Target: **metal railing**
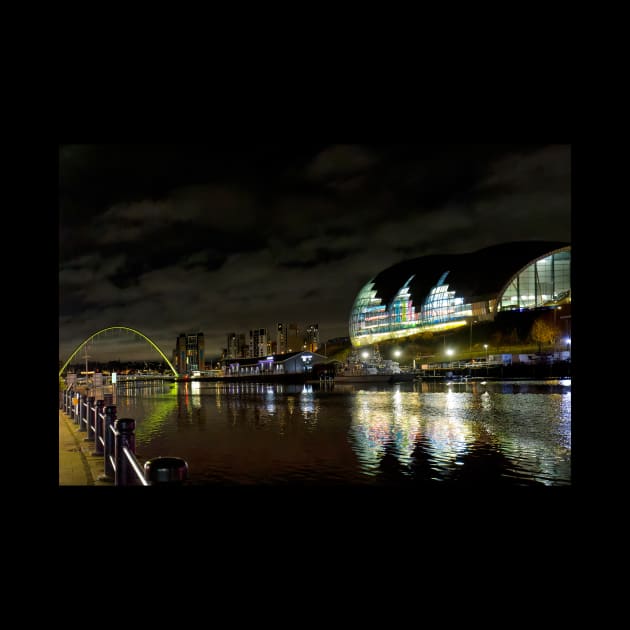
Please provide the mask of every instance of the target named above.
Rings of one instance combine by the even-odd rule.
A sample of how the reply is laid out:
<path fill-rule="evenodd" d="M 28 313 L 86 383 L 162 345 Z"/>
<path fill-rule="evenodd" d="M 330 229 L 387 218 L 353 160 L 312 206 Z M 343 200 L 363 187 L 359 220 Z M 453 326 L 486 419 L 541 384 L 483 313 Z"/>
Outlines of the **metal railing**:
<path fill-rule="evenodd" d="M 188 479 L 188 463 L 181 457 L 159 457 L 148 460 L 142 467 L 135 454 L 135 420 L 130 418 L 116 418 L 116 405 L 106 405 L 104 400 L 95 401 L 95 397 L 81 394 L 68 389 L 61 394 L 61 408 L 79 428 L 79 431 L 88 433 L 83 441 L 94 442 L 94 456 L 104 456 L 104 471 L 98 480 L 113 481 L 116 486 L 180 484 Z"/>

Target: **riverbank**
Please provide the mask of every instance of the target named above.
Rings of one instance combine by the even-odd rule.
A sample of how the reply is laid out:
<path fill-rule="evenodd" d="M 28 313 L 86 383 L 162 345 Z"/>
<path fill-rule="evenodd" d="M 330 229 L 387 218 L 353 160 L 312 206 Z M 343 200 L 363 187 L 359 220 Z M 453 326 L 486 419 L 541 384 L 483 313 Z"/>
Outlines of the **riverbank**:
<path fill-rule="evenodd" d="M 100 481 L 98 477 L 103 473 L 104 468 L 103 457 L 91 455 L 94 448 L 94 442 L 83 442 L 87 433 L 79 431 L 79 427 L 70 420 L 63 411 L 59 409 L 59 486 L 112 486 L 111 482 Z"/>

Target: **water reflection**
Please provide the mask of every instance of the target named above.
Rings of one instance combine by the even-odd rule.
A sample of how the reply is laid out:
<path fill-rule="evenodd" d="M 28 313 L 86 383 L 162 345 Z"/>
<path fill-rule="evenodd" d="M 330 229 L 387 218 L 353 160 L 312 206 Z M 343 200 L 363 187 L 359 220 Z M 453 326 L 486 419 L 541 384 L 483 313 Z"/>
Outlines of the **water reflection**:
<path fill-rule="evenodd" d="M 238 383 L 188 382 L 152 391 L 127 391 L 118 395 L 119 415 L 137 419 L 136 441 L 144 456 L 177 455 L 188 459 L 195 483 L 277 483 L 448 484 L 566 485 L 570 483 L 571 435 L 571 403 L 570 382 L 474 382 L 442 383 L 425 382 L 388 385 L 347 385 L 340 388 L 260 383 Z"/>
<path fill-rule="evenodd" d="M 382 468 L 381 460 L 387 455 L 390 460 L 393 456 L 401 465 L 401 472 L 405 474 L 411 462 L 413 449 L 419 432 L 419 422 L 418 413 L 420 404 L 417 398 L 404 402 L 404 396 L 398 385 L 394 391 L 376 391 L 360 390 L 354 398 L 353 417 L 349 435 L 365 474 L 376 475 Z M 416 412 L 412 408 L 415 404 Z"/>
<path fill-rule="evenodd" d="M 547 393 L 543 407 L 539 395 L 546 384 L 529 384 L 519 396 L 514 396 L 513 383 L 509 383 L 510 394 L 506 396 L 504 384 L 417 383 L 411 391 L 359 391 L 355 393 L 350 436 L 360 466 L 365 475 L 380 477 L 389 482 L 394 474 L 400 481 L 410 477 L 418 481 L 423 480 L 527 485 L 534 484 L 570 483 L 570 392 L 565 389 L 563 395 Z"/>
<path fill-rule="evenodd" d="M 148 386 L 129 387 L 115 388 L 113 399 L 117 409 L 117 417 L 133 417 L 136 421 L 136 448 L 138 452 L 155 437 L 160 435 L 163 426 L 168 423 L 179 403 L 178 388 L 173 383 L 152 383 Z"/>
<path fill-rule="evenodd" d="M 177 418 L 177 425 L 180 430 L 187 430 L 192 426 L 198 426 L 203 429 L 205 422 L 205 416 L 202 412 L 201 387 L 201 382 L 198 381 L 184 382 L 180 387 L 177 399 L 177 407 L 178 411 Z"/>
<path fill-rule="evenodd" d="M 313 430 L 317 422 L 318 409 L 319 405 L 314 396 L 313 386 L 309 384 L 304 384 L 300 393 L 300 407 L 305 423 L 310 430 Z"/>

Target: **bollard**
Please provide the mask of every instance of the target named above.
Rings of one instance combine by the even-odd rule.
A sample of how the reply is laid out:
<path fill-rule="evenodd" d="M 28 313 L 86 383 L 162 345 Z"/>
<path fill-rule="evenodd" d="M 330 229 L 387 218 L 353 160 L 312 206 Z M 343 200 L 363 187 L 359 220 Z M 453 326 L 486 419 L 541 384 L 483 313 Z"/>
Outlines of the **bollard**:
<path fill-rule="evenodd" d="M 175 457 L 158 457 L 147 461 L 144 465 L 144 469 L 145 479 L 152 485 L 182 485 L 183 482 L 188 479 L 188 467 L 187 463 L 183 458 Z"/>
<path fill-rule="evenodd" d="M 115 472 L 111 460 L 114 456 L 115 448 L 115 444 L 113 431 L 114 423 L 116 419 L 116 406 L 105 406 L 105 420 L 103 424 L 104 438 L 105 445 L 104 448 L 104 479 L 114 480 L 115 476 Z"/>
<path fill-rule="evenodd" d="M 135 437 L 134 433 L 135 427 L 135 420 L 128 418 L 122 418 L 116 420 L 114 425 L 116 430 L 115 441 L 115 463 L 116 467 L 115 474 L 115 486 L 121 486 L 134 485 L 135 473 L 123 451 L 125 446 L 135 455 Z"/>
<path fill-rule="evenodd" d="M 101 443 L 101 439 L 103 436 L 103 420 L 100 415 L 103 413 L 104 403 L 103 399 L 96 402 L 95 423 L 95 437 L 94 435 L 95 447 L 94 452 L 91 454 L 94 456 L 103 456 L 103 444 Z"/>

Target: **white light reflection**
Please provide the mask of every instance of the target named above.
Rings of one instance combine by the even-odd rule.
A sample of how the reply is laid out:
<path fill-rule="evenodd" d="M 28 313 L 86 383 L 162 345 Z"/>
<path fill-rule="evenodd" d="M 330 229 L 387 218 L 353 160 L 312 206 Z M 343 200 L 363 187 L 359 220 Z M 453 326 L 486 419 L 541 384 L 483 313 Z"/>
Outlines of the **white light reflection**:
<path fill-rule="evenodd" d="M 384 455 L 388 445 L 393 446 L 391 452 L 405 468 L 411 463 L 412 455 L 419 432 L 419 402 L 417 397 L 411 393 L 402 393 L 399 388 L 392 392 L 379 392 L 361 391 L 357 392 L 354 401 L 352 424 L 350 428 L 351 443 L 365 474 L 375 475 L 379 470 L 379 464 Z"/>
<path fill-rule="evenodd" d="M 451 464 L 460 455 L 466 452 L 474 437 L 471 430 L 470 423 L 464 421 L 470 401 L 470 395 L 465 393 L 456 393 L 449 388 L 445 395 L 441 399 L 443 406 L 442 410 L 437 409 L 426 418 L 426 423 L 423 427 L 427 436 L 429 447 L 438 461 L 443 464 Z M 440 401 L 439 394 L 436 400 Z"/>
<path fill-rule="evenodd" d="M 300 394 L 300 409 L 305 420 L 309 424 L 315 424 L 317 419 L 317 410 L 312 385 L 305 384 Z"/>
<path fill-rule="evenodd" d="M 201 408 L 201 385 L 200 381 L 191 381 L 191 397 L 192 407 L 199 409 Z"/>
<path fill-rule="evenodd" d="M 385 413 L 381 412 L 374 403 L 374 399 L 378 394 L 361 390 L 357 392 L 354 400 L 353 417 L 350 433 L 354 449 L 365 473 L 374 474 L 378 471 L 378 465 L 384 453 L 385 447 L 389 440 L 389 428 L 390 420 Z"/>
<path fill-rule="evenodd" d="M 276 411 L 275 394 L 274 388 L 272 386 L 268 386 L 266 390 L 265 401 L 265 407 L 267 412 L 271 415 L 275 415 Z"/>
<path fill-rule="evenodd" d="M 417 415 L 410 415 L 403 403 L 403 396 L 398 388 L 393 394 L 392 400 L 393 422 L 392 428 L 394 440 L 396 445 L 396 454 L 399 460 L 403 465 L 407 466 L 411 463 L 412 455 L 415 445 L 416 439 L 419 433 L 419 420 Z M 417 403 L 417 398 L 407 396 L 410 402 Z"/>

